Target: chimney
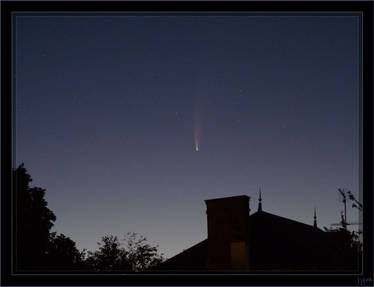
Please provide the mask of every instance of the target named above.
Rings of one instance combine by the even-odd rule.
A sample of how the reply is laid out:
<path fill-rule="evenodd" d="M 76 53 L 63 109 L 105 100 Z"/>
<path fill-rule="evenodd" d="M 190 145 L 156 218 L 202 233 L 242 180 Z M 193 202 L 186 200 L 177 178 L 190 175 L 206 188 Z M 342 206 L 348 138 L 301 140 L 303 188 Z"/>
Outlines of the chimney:
<path fill-rule="evenodd" d="M 249 264 L 248 257 L 249 231 L 249 203 L 250 197 L 245 195 L 237 196 L 215 199 L 205 200 L 207 207 L 208 245 L 208 269 L 247 269 Z"/>

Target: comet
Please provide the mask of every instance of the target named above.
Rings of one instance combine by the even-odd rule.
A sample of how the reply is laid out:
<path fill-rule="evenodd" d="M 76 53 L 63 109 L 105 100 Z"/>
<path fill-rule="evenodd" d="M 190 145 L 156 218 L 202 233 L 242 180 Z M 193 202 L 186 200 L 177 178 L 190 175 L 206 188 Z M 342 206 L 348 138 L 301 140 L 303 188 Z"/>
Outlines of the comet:
<path fill-rule="evenodd" d="M 199 123 L 198 118 L 199 117 L 195 116 L 194 129 L 194 139 L 195 151 L 198 152 L 200 148 L 199 133 Z"/>
<path fill-rule="evenodd" d="M 202 106 L 201 99 L 198 97 L 195 98 L 194 117 L 193 129 L 194 137 L 194 148 L 196 152 L 199 152 L 201 147 L 202 126 Z"/>
<path fill-rule="evenodd" d="M 194 137 L 195 151 L 198 152 L 199 150 L 199 135 L 197 126 L 195 125 L 194 133 Z"/>

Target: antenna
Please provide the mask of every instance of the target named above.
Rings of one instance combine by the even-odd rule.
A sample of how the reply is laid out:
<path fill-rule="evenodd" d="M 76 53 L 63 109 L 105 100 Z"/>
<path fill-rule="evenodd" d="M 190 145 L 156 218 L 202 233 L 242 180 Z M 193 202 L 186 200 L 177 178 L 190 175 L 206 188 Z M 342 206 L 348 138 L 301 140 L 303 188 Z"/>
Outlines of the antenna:
<path fill-rule="evenodd" d="M 316 229 L 317 225 L 317 219 L 316 212 L 316 208 L 314 208 L 314 226 Z"/>
<path fill-rule="evenodd" d="M 261 190 L 261 186 L 259 186 L 259 197 L 258 210 L 259 212 L 262 211 L 262 205 Z"/>
<path fill-rule="evenodd" d="M 345 190 L 341 188 L 338 188 L 338 190 L 341 196 L 342 196 L 342 200 L 344 207 L 344 215 L 342 211 L 341 215 L 341 223 L 344 229 L 346 229 L 347 218 L 346 203 L 346 197 Z"/>
<path fill-rule="evenodd" d="M 342 188 L 338 188 L 338 191 L 341 196 L 343 205 L 344 205 L 344 212 L 342 209 L 341 214 L 341 221 L 338 223 L 334 223 L 329 226 L 342 226 L 343 229 L 346 230 L 348 225 L 362 225 L 362 223 L 356 222 L 347 223 L 347 211 L 346 207 L 347 199 L 347 195 L 350 200 L 354 202 L 351 207 L 356 207 L 357 209 L 361 211 L 362 209 L 362 204 L 356 200 L 351 192 L 351 191 Z"/>

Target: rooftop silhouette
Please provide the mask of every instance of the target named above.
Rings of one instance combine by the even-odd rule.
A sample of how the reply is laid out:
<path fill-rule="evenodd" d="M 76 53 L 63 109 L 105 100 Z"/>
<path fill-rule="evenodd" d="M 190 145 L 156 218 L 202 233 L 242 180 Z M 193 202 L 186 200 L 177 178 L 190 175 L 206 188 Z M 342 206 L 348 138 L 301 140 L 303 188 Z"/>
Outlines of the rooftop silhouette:
<path fill-rule="evenodd" d="M 206 239 L 164 262 L 161 268 L 165 270 L 173 270 L 184 271 L 188 270 L 209 271 L 216 271 L 275 272 L 291 271 L 296 272 L 359 272 L 360 268 L 359 259 L 359 252 L 348 246 L 349 232 L 345 230 L 326 232 L 317 227 L 316 209 L 314 211 L 313 226 L 264 211 L 262 207 L 262 198 L 260 189 L 257 210 L 254 214 L 250 215 L 249 203 L 250 197 L 245 195 L 205 200 L 207 208 L 208 235 Z"/>

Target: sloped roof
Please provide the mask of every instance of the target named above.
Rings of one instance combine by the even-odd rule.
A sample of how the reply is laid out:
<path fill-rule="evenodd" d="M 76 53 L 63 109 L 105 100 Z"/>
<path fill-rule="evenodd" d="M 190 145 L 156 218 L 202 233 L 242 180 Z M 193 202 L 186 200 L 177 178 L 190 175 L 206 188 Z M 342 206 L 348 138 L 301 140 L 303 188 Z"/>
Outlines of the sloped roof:
<path fill-rule="evenodd" d="M 310 225 L 293 220 L 273 214 L 263 211 L 259 211 L 249 216 L 250 220 L 251 227 L 256 228 L 267 227 L 271 227 L 274 231 L 285 232 L 290 232 L 295 233 L 300 232 L 325 233 L 320 229 Z"/>
<path fill-rule="evenodd" d="M 171 258 L 165 261 L 162 265 L 160 269 L 165 270 L 170 270 L 168 269 L 175 270 L 201 270 L 206 269 L 206 265 L 208 252 L 208 241 L 209 240 L 205 239 Z"/>
<path fill-rule="evenodd" d="M 318 269 L 322 268 L 322 265 L 329 266 L 333 265 L 329 261 L 328 255 L 331 251 L 333 247 L 327 233 L 316 227 L 293 220 L 272 214 L 263 211 L 259 211 L 250 216 L 249 225 L 250 223 L 250 260 L 253 264 L 252 268 L 259 269 L 279 268 L 288 269 L 309 269 L 313 268 Z"/>
<path fill-rule="evenodd" d="M 261 268 L 262 265 L 269 264 L 279 265 L 280 262 L 289 262 L 292 266 L 299 260 L 291 259 L 296 257 L 296 259 L 303 256 L 316 257 L 321 253 L 321 242 L 325 242 L 327 238 L 326 232 L 312 226 L 293 220 L 266 212 L 260 211 L 249 216 L 250 232 L 250 251 L 251 261 L 254 262 Z M 183 270 L 197 270 L 206 269 L 206 265 L 208 254 L 208 240 L 206 239 L 184 251 L 169 259 L 162 264 L 162 269 Z"/>

